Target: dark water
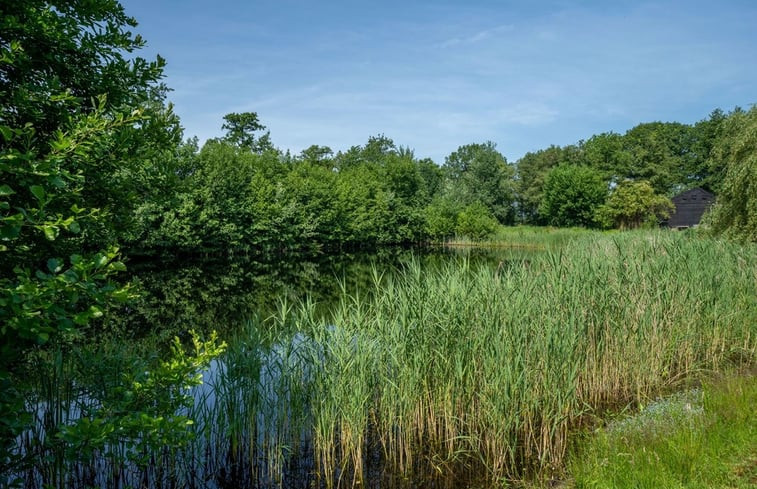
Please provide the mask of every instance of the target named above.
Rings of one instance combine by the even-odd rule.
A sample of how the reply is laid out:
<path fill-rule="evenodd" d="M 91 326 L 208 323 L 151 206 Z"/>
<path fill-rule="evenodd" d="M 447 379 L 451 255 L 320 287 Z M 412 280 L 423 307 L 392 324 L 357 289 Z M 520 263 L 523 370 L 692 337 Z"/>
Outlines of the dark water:
<path fill-rule="evenodd" d="M 373 288 L 373 270 L 385 275 L 396 273 L 413 261 L 430 270 L 456 261 L 467 260 L 474 266 L 485 266 L 496 268 L 500 263 L 522 259 L 531 252 L 509 249 L 461 248 L 390 248 L 374 252 L 361 252 L 306 258 L 291 257 L 264 262 L 242 258 L 231 260 L 191 260 L 168 263 L 143 262 L 128 264 L 132 279 L 142 292 L 139 300 L 112 320 L 127 326 L 130 331 L 153 331 L 158 329 L 173 334 L 195 329 L 200 331 L 217 330 L 223 335 L 235 331 L 254 315 L 265 316 L 273 312 L 282 301 L 294 302 L 308 297 L 318 303 L 318 309 L 324 312 L 339 299 L 343 286 L 350 293 L 366 291 Z"/>
<path fill-rule="evenodd" d="M 316 302 L 318 310 L 325 314 L 338 300 L 343 290 L 352 293 L 373 289 L 376 272 L 386 275 L 398 273 L 411 262 L 429 270 L 465 260 L 473 267 L 497 268 L 509 262 L 527 258 L 528 252 L 504 249 L 461 248 L 455 249 L 389 249 L 373 253 L 349 253 L 307 259 L 293 257 L 266 262 L 241 258 L 230 260 L 194 260 L 129 263 L 130 280 L 140 289 L 140 299 L 107 318 L 112 328 L 129 333 L 136 339 L 156 334 L 168 339 L 174 336 L 186 337 L 190 330 L 219 332 L 221 338 L 237 337 L 250 326 L 250 318 L 270 315 L 284 301 L 294 303 L 307 297 Z M 287 405 L 278 388 L 284 375 L 293 375 L 281 370 L 297 352 L 307 339 L 296 335 L 283 344 L 257 344 L 253 341 L 215 361 L 204 375 L 204 384 L 194 392 L 197 439 L 183 452 L 176 454 L 158 453 L 146 468 L 114 467 L 107 456 L 90 459 L 81 467 L 75 462 L 65 470 L 69 476 L 64 486 L 86 487 L 88 481 L 102 487 L 191 487 L 219 489 L 226 487 L 327 487 L 326 481 L 316 477 L 312 446 L 307 429 L 292 427 L 294 420 L 286 413 L 271 415 L 264 405 Z M 370 427 L 365 452 L 365 486 L 377 488 L 414 487 L 454 487 L 461 482 L 456 479 L 426 481 L 398 479 L 384 469 L 380 444 L 370 438 Z M 289 445 L 273 469 L 269 444 L 283 427 L 289 431 Z M 82 410 L 77 407 L 91 402 L 86 386 L 65 410 L 64 424 L 73 422 Z M 25 487 L 61 486 L 46 478 L 43 471 L 32 470 L 24 473 Z M 30 405 L 41 421 L 49 417 L 47 401 Z M 308 365 L 294 365 L 295 371 L 307 376 Z M 465 485 L 471 484 L 471 475 L 465 474 Z M 49 457 L 50 453 L 40 450 L 40 457 Z M 112 476 L 115 470 L 119 471 L 118 483 Z M 243 422 L 232 429 L 229 425 L 239 422 Z M 44 436 L 44 427 L 36 431 Z M 342 481 L 353 480 L 348 474 Z"/>

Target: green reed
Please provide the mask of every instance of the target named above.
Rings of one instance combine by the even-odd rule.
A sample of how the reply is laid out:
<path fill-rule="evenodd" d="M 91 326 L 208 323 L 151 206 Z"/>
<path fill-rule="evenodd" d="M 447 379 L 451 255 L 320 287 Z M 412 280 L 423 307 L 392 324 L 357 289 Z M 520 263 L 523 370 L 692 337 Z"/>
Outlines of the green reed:
<path fill-rule="evenodd" d="M 311 426 L 317 468 L 327 481 L 361 481 L 369 438 L 379 440 L 387 465 L 400 474 L 486 475 L 492 479 L 520 477 L 526 472 L 550 473 L 561 469 L 570 431 L 589 412 L 643 400 L 701 370 L 716 370 L 726 364 L 755 361 L 757 317 L 757 254 L 754 249 L 662 232 L 587 236 L 558 251 L 498 268 L 476 268 L 463 261 L 428 273 L 417 264 L 383 278 L 376 274 L 374 290 L 361 296 L 345 290 L 340 305 L 325 318 L 315 317 L 312 306 L 282 309 L 276 317 L 257 326 L 274 330 L 277 323 L 310 339 L 298 346 L 298 355 L 308 356 L 316 365 L 299 395 Z"/>

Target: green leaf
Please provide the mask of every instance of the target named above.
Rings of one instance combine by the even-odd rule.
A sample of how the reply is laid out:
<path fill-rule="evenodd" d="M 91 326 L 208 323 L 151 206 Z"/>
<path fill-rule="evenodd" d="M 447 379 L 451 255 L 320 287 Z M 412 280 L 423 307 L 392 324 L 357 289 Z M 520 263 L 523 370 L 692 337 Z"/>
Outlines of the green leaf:
<path fill-rule="evenodd" d="M 79 325 L 86 325 L 89 321 L 90 318 L 89 311 L 86 311 L 79 313 L 74 316 L 74 323 L 75 323 Z"/>
<path fill-rule="evenodd" d="M 90 317 L 94 318 L 98 318 L 103 316 L 103 313 L 101 309 L 97 306 L 94 305 L 89 308 Z"/>
<path fill-rule="evenodd" d="M 2 185 L 0 185 L 0 196 L 6 196 L 11 195 L 16 193 L 13 189 L 6 184 Z"/>
<path fill-rule="evenodd" d="M 46 238 L 50 241 L 54 241 L 56 238 L 59 232 L 58 228 L 55 226 L 47 225 L 43 225 L 43 231 Z"/>
<path fill-rule="evenodd" d="M 49 271 L 53 273 L 58 273 L 61 269 L 62 271 L 62 265 L 61 261 L 55 258 L 52 258 L 47 261 L 47 267 Z"/>
<path fill-rule="evenodd" d="M 76 221 L 72 221 L 68 226 L 68 230 L 73 233 L 78 234 L 81 230 L 79 223 Z"/>
<path fill-rule="evenodd" d="M 65 187 L 66 183 L 59 175 L 53 175 L 47 178 L 50 184 L 59 189 Z"/>
<path fill-rule="evenodd" d="M 98 254 L 95 258 L 95 266 L 98 267 L 102 267 L 108 263 L 109 259 L 108 257 L 104 255 Z"/>
<path fill-rule="evenodd" d="M 33 185 L 29 187 L 29 189 L 34 196 L 40 201 L 43 201 L 45 197 L 46 193 L 43 187 L 42 187 L 38 185 Z"/>
<path fill-rule="evenodd" d="M 7 240 L 14 239 L 18 237 L 20 233 L 21 229 L 21 225 L 0 225 L 0 238 Z"/>
<path fill-rule="evenodd" d="M 0 126 L 0 135 L 1 133 L 6 142 L 10 142 L 13 138 L 13 131 L 10 127 L 6 126 Z"/>

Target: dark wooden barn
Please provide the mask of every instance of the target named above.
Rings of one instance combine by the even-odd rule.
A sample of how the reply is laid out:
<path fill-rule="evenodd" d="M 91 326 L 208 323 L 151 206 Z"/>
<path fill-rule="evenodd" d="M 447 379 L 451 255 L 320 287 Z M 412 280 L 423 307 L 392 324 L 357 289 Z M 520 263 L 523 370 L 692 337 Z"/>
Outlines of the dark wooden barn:
<path fill-rule="evenodd" d="M 675 207 L 667 223 L 667 226 L 674 229 L 682 229 L 698 225 L 705 211 L 714 203 L 715 197 L 713 194 L 701 188 L 694 188 L 679 194 L 671 199 Z"/>

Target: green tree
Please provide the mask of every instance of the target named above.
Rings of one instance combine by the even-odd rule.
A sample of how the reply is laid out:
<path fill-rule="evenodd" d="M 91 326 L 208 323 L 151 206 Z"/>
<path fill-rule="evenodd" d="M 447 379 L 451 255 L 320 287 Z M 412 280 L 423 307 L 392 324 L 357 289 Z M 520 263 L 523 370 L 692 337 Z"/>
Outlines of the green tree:
<path fill-rule="evenodd" d="M 76 119 L 97 111 L 109 118 L 119 113 L 126 115 L 139 108 L 141 120 L 112 127 L 108 134 L 110 141 L 97 147 L 92 137 L 87 164 L 65 169 L 85 180 L 78 197 L 86 203 L 86 207 L 97 208 L 103 218 L 88 222 L 87 231 L 75 239 L 57 240 L 54 246 L 59 249 L 69 243 L 77 243 L 71 249 L 85 245 L 93 249 L 103 242 L 115 243 L 121 234 L 130 230 L 134 206 L 145 196 L 145 184 L 160 179 L 162 158 L 157 154 L 170 149 L 169 144 L 180 142 L 180 129 L 177 118 L 164 103 L 166 88 L 160 81 L 163 75 L 164 60 L 159 57 L 154 61 L 128 55 L 144 46 L 144 40 L 131 32 L 137 21 L 125 14 L 121 5 L 113 1 L 84 2 L 19 0 L 0 5 L 0 46 L 3 52 L 0 67 L 0 124 L 12 128 L 33 127 L 33 136 L 0 140 L 3 149 L 30 150 L 42 158 L 51 150 L 49 143 L 61 129 L 76 125 Z M 65 213 L 73 202 L 61 196 L 48 210 Z"/>
<path fill-rule="evenodd" d="M 141 186 L 154 184 L 165 175 L 160 174 L 162 157 L 180 137 L 178 121 L 164 102 L 165 88 L 160 82 L 164 62 L 125 57 L 145 44 L 130 31 L 136 24 L 116 1 L 102 0 L 83 2 L 22 0 L 0 4 L 0 473 L 4 477 L 19 461 L 12 449 L 20 431 L 31 421 L 24 411 L 25 384 L 17 377 L 18 369 L 30 352 L 47 347 L 65 351 L 65 346 L 84 337 L 93 340 L 97 335 L 96 323 L 111 303 L 130 299 L 131 288 L 115 284 L 112 276 L 125 268 L 111 245 L 133 224 L 132 215 L 136 200 L 145 195 Z M 63 427 L 54 426 L 45 432 L 52 441 Z"/>
<path fill-rule="evenodd" d="M 516 164 L 515 188 L 517 196 L 518 216 L 522 222 L 533 224 L 541 224 L 543 220 L 539 215 L 539 206 L 542 199 L 545 179 L 550 170 L 560 164 L 577 164 L 579 160 L 579 149 L 575 146 L 560 147 L 553 145 L 546 149 L 528 153 L 521 158 Z"/>
<path fill-rule="evenodd" d="M 689 186 L 689 174 L 693 165 L 691 149 L 692 143 L 691 126 L 679 123 L 652 122 L 640 124 L 626 132 L 623 138 L 624 150 L 630 156 L 626 162 L 625 156 L 621 161 L 629 166 L 619 169 L 614 173 L 621 179 L 645 180 L 649 182 L 657 193 L 671 195 Z"/>
<path fill-rule="evenodd" d="M 457 217 L 461 210 L 458 204 L 451 199 L 440 196 L 438 196 L 424 209 L 424 215 L 426 223 L 425 228 L 426 232 L 431 239 L 435 241 L 443 241 L 454 236 L 457 230 Z"/>
<path fill-rule="evenodd" d="M 632 154 L 625 145 L 625 136 L 611 132 L 595 135 L 581 143 L 581 163 L 598 171 L 604 180 L 615 183 L 621 182 L 631 177 L 633 162 Z"/>
<path fill-rule="evenodd" d="M 223 118 L 225 122 L 222 125 L 222 129 L 226 130 L 225 140 L 241 148 L 244 148 L 254 153 L 261 153 L 273 150 L 273 146 L 270 140 L 270 133 L 267 131 L 261 135 L 255 134 L 263 131 L 267 128 L 259 122 L 257 113 L 253 112 L 244 112 L 242 113 L 232 113 L 226 114 Z"/>
<path fill-rule="evenodd" d="M 723 122 L 722 134 L 712 151 L 712 166 L 725 168 L 724 175 L 716 203 L 712 210 L 709 220 L 713 232 L 744 242 L 757 242 L 757 107 L 753 107 L 748 111 L 735 111 Z"/>
<path fill-rule="evenodd" d="M 607 195 L 607 185 L 601 178 L 598 172 L 586 166 L 568 165 L 560 165 L 551 170 L 545 180 L 543 195 L 539 210 L 540 214 L 548 224 L 556 226 L 575 226 L 592 227 L 596 224 L 595 219 L 596 209 L 604 202 Z"/>
<path fill-rule="evenodd" d="M 457 216 L 455 228 L 457 235 L 466 237 L 476 240 L 482 240 L 492 235 L 497 229 L 498 223 L 488 208 L 480 202 L 475 202 L 465 207 Z"/>
<path fill-rule="evenodd" d="M 598 221 L 605 227 L 616 227 L 622 229 L 634 229 L 646 224 L 654 227 L 658 226 L 660 221 L 668 218 L 674 207 L 671 201 L 666 197 L 655 193 L 651 185 L 645 181 L 625 181 L 618 185 L 609 196 L 606 203 L 597 210 Z"/>
<path fill-rule="evenodd" d="M 312 145 L 301 152 L 299 160 L 323 166 L 330 170 L 333 168 L 333 150 L 327 146 Z"/>
<path fill-rule="evenodd" d="M 499 222 L 505 224 L 513 224 L 515 216 L 513 180 L 514 169 L 496 149 L 496 145 L 490 141 L 482 144 L 471 144 L 462 146 L 448 156 L 443 167 L 448 181 L 446 192 L 465 206 L 478 202 L 484 205 Z"/>
<path fill-rule="evenodd" d="M 719 108 L 711 112 L 709 117 L 698 122 L 692 127 L 692 138 L 690 151 L 692 156 L 690 166 L 687 170 L 688 182 L 687 186 L 698 186 L 717 194 L 719 190 L 725 172 L 721 161 L 713 160 L 713 150 L 718 141 L 722 136 L 723 123 L 727 120 L 728 115 Z"/>

